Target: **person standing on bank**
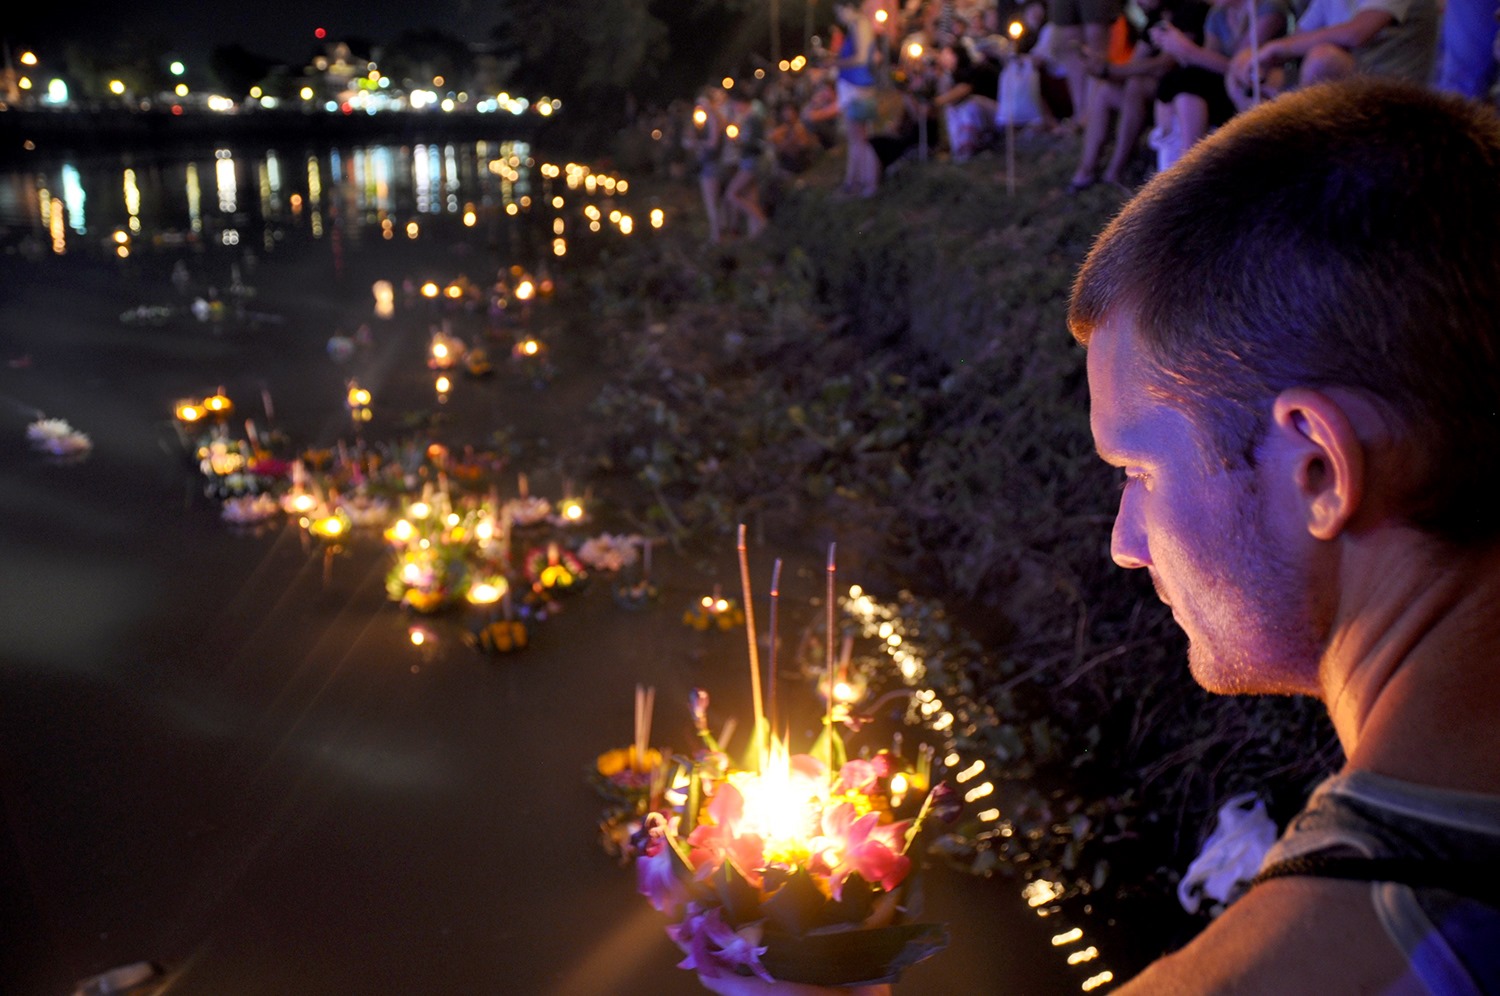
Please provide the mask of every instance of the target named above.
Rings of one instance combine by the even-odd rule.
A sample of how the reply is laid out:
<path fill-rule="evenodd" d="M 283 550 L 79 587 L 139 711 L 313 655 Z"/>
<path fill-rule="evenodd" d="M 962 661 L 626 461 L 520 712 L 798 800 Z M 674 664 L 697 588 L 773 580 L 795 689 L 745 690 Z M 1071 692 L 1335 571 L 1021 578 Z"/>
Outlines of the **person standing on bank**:
<path fill-rule="evenodd" d="M 846 167 L 843 190 L 847 194 L 858 197 L 868 197 L 877 193 L 880 177 L 880 165 L 870 140 L 878 115 L 874 69 L 875 57 L 875 32 L 873 23 L 855 0 L 841 0 L 834 9 L 844 36 L 835 55 L 838 105 L 843 115 L 846 144 Z"/>

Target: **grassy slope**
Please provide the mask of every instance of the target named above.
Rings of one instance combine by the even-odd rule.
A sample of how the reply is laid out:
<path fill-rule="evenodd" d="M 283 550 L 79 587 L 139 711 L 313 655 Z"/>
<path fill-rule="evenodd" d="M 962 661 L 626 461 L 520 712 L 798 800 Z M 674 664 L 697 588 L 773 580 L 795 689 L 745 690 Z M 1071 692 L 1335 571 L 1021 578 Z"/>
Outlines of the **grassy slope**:
<path fill-rule="evenodd" d="M 1284 816 L 1334 758 L 1319 712 L 1305 701 L 1211 699 L 1185 673 L 1182 639 L 1143 577 L 1123 575 L 1107 559 L 1117 481 L 1091 452 L 1082 352 L 1065 333 L 1064 318 L 1070 282 L 1092 239 L 1123 199 L 1107 187 L 1066 195 L 1072 148 L 1065 140 L 1031 136 L 1017 142 L 1012 194 L 1003 154 L 959 166 L 937 162 L 902 167 L 870 202 L 832 198 L 839 163 L 832 157 L 779 200 L 772 229 L 763 240 L 713 250 L 700 245 L 692 184 L 663 187 L 657 196 L 690 222 L 609 262 L 594 283 L 595 308 L 620 374 L 595 405 L 610 427 L 598 441 L 601 463 L 649 484 L 662 525 L 719 534 L 747 518 L 782 533 L 836 539 L 861 573 L 939 600 L 976 637 L 971 643 L 944 625 L 949 657 L 929 678 L 959 714 L 952 739 L 989 759 L 1013 835 L 963 828 L 949 843 L 949 857 L 982 873 L 1003 869 L 1063 879 L 1076 888 L 1164 900 L 1211 826 L 1214 809 L 1229 795 L 1255 787 L 1270 794 L 1274 812 Z M 929 628 L 936 609 L 913 602 Z"/>

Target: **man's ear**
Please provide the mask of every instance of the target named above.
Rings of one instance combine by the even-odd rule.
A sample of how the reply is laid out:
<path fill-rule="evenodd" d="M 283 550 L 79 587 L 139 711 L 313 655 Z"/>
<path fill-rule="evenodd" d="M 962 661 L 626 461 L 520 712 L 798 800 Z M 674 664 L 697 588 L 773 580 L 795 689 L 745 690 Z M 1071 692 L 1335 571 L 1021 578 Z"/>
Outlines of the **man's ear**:
<path fill-rule="evenodd" d="M 1273 433 L 1288 458 L 1309 534 L 1320 540 L 1333 540 L 1345 529 L 1365 498 L 1365 451 L 1344 408 L 1328 394 L 1309 388 L 1291 388 L 1280 393 L 1273 402 Z"/>

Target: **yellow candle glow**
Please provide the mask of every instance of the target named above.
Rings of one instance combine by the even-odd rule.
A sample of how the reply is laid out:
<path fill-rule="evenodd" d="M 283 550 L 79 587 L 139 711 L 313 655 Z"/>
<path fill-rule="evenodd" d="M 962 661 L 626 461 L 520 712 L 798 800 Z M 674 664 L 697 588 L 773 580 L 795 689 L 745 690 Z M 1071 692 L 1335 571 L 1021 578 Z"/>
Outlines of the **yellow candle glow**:
<path fill-rule="evenodd" d="M 785 744 L 772 736 L 769 748 L 763 753 L 759 773 L 731 773 L 729 780 L 745 799 L 739 832 L 757 834 L 763 839 L 767 860 L 794 862 L 804 861 L 809 856 L 809 847 L 818 833 L 817 814 L 828 793 L 827 782 L 793 770 Z"/>
<path fill-rule="evenodd" d="M 492 580 L 479 582 L 471 586 L 466 597 L 471 604 L 480 605 L 491 605 L 504 596 L 508 586 L 506 581 L 502 578 L 497 578 Z"/>

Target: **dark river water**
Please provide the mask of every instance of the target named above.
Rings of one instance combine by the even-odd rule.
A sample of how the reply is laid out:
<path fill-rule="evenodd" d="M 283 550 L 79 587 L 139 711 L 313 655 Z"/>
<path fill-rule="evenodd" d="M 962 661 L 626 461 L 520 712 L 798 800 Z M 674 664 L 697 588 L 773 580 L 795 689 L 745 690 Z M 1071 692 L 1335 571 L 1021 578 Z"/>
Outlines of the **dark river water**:
<path fill-rule="evenodd" d="M 456 622 L 437 626 L 421 646 L 383 590 L 388 556 L 376 541 L 325 562 L 293 525 L 239 533 L 221 522 L 171 424 L 174 400 L 222 388 L 258 426 L 325 448 L 351 436 L 344 389 L 354 377 L 376 396 L 366 437 L 400 433 L 404 413 L 443 406 L 439 437 L 454 447 L 510 439 L 514 463 L 541 493 L 561 491 L 556 461 L 606 377 L 577 290 L 605 239 L 650 237 L 653 200 L 614 177 L 513 144 L 471 142 L 290 151 L 221 147 L 188 154 L 39 159 L 0 174 L 0 993 L 55 996 L 112 967 L 153 959 L 172 970 L 169 992 L 203 994 L 689 993 L 700 991 L 634 881 L 597 843 L 601 802 L 583 779 L 597 755 L 630 742 L 634 685 L 655 686 L 661 739 L 689 745 L 688 690 L 702 685 L 731 706 L 741 699 L 743 639 L 715 643 L 681 625 L 682 609 L 715 583 L 735 584 L 733 549 L 658 558 L 659 608 L 625 613 L 597 586 L 536 632 L 524 654 L 490 659 L 461 643 Z M 926 877 L 927 918 L 950 924 L 950 949 L 911 970 L 897 992 L 957 994 L 1105 992 L 1109 950 L 1065 960 L 1091 945 L 1069 922 L 1037 916 L 1010 879 L 980 880 L 934 868 Z M 436 398 L 425 351 L 435 323 L 480 337 L 495 317 L 442 300 L 457 281 L 486 286 L 515 266 L 556 275 L 557 295 L 526 320 L 551 337 L 555 376 L 544 385 L 509 369 Z M 51 461 L 27 447 L 26 426 L 45 413 L 89 435 L 94 447 L 83 461 Z M 818 593 L 818 552 L 786 550 L 790 574 Z M 243 288 L 241 316 L 202 318 L 194 306 Z M 332 356 L 328 340 L 366 325 L 369 340 L 348 356 Z M 376 282 L 395 288 L 394 311 L 376 311 Z"/>

